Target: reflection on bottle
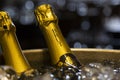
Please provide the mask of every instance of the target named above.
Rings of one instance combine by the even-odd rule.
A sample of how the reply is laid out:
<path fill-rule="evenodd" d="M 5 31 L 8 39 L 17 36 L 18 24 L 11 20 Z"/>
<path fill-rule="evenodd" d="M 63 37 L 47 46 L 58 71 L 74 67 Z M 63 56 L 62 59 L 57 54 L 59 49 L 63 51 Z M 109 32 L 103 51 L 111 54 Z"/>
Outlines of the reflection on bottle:
<path fill-rule="evenodd" d="M 74 67 L 78 66 L 76 67 L 80 66 L 79 62 L 78 61 L 74 55 L 72 53 L 62 34 L 58 26 L 58 21 L 57 16 L 56 16 L 51 8 L 52 7 L 48 4 L 44 4 L 42 5 L 37 7 L 37 9 L 35 11 L 35 15 L 41 29 L 43 33 L 47 43 L 49 51 L 50 52 L 53 64 L 57 64 L 57 66 L 70 66 Z"/>

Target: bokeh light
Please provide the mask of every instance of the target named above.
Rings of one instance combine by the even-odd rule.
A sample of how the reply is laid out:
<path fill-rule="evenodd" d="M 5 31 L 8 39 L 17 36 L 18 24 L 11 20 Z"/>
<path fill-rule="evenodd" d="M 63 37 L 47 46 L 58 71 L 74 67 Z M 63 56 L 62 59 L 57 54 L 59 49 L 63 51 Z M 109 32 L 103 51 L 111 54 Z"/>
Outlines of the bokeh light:
<path fill-rule="evenodd" d="M 12 0 L 10 1 L 1 1 L 3 2 L 1 6 L 0 4 L 1 9 L 6 11 L 9 13 L 17 28 L 17 33 L 19 40 L 22 40 L 20 44 L 22 45 L 23 49 L 25 49 L 30 48 L 27 46 L 29 42 L 30 43 L 33 44 L 28 40 L 28 43 L 27 43 L 23 41 L 27 41 L 28 38 L 29 40 L 30 38 L 32 42 L 35 37 L 36 43 L 44 42 L 42 38 L 41 40 L 41 36 L 43 39 L 41 32 L 38 28 L 38 25 L 35 24 L 38 22 L 36 22 L 34 14 L 34 9 L 38 6 L 44 3 L 46 3 L 50 4 L 53 8 L 59 20 L 59 26 L 65 38 L 70 46 L 71 47 L 76 47 L 73 45 L 76 45 L 80 48 L 86 47 L 89 48 L 96 48 L 96 46 L 103 48 L 119 49 L 120 47 L 118 40 L 120 40 L 120 16 L 120 0 L 22 0 L 16 1 Z M 46 47 L 42 45 L 46 45 L 43 43 L 39 44 L 34 44 L 31 46 L 36 49 L 35 45 L 39 48 Z M 24 32 L 25 35 L 21 35 L 21 31 Z M 81 47 L 79 45 L 76 41 L 80 42 L 81 46 Z M 33 38 L 29 37 L 32 35 Z M 31 30 L 36 30 L 35 32 Z M 27 31 L 22 31 L 25 30 Z M 84 46 L 82 45 L 85 44 Z"/>

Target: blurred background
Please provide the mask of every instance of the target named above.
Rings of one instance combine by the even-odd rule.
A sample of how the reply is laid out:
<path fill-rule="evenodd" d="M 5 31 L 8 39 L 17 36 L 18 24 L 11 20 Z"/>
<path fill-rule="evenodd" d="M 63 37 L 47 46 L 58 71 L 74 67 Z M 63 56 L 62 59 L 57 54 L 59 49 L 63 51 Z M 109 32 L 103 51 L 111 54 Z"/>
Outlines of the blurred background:
<path fill-rule="evenodd" d="M 16 33 L 20 44 L 23 50 L 24 49 L 32 49 L 47 48 L 43 35 L 41 32 L 41 31 L 36 23 L 34 15 L 34 9 L 39 5 L 43 3 L 47 3 L 51 4 L 55 12 L 58 17 L 59 21 L 59 26 L 62 32 L 62 33 L 70 47 L 73 48 L 93 48 L 112 49 L 120 49 L 120 0 L 9 0 L 1 0 L 0 3 L 0 10 L 3 10 L 8 12 L 11 17 L 13 21 L 16 26 Z"/>

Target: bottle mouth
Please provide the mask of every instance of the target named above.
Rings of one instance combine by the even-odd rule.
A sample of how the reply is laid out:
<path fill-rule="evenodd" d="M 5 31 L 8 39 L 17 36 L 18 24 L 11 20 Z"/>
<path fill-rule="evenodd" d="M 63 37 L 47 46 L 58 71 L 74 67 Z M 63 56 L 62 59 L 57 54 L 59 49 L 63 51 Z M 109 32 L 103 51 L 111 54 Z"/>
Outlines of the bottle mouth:
<path fill-rule="evenodd" d="M 0 11 L 0 20 L 4 18 L 9 18 L 8 15 L 9 14 L 5 11 Z"/>
<path fill-rule="evenodd" d="M 42 4 L 35 9 L 38 10 L 41 12 L 45 12 L 49 9 L 51 9 L 51 6 L 48 4 Z"/>
<path fill-rule="evenodd" d="M 39 6 L 35 9 L 34 13 L 36 17 L 37 21 L 38 20 L 40 25 L 49 25 L 49 23 L 57 20 L 57 18 L 53 11 L 51 6 L 48 4 L 43 4 Z"/>
<path fill-rule="evenodd" d="M 0 31 L 4 31 L 15 30 L 15 26 L 12 21 L 9 15 L 6 11 L 0 11 Z"/>

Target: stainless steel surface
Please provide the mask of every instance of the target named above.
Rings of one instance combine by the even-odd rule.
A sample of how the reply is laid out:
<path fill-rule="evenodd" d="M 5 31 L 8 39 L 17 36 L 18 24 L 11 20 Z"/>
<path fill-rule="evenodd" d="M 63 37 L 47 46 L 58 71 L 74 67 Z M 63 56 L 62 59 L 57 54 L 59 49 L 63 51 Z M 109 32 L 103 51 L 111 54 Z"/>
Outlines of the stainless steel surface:
<path fill-rule="evenodd" d="M 78 58 L 81 63 L 82 64 L 84 65 L 91 62 L 103 62 L 105 60 L 110 60 L 115 62 L 116 63 L 120 63 L 120 50 L 114 50 L 102 49 L 82 48 L 71 48 L 72 51 L 74 55 Z M 37 68 L 41 67 L 39 66 L 49 65 L 51 64 L 50 60 L 50 56 L 48 50 L 46 49 L 32 49 L 28 50 L 23 50 L 23 52 L 25 55 L 25 56 L 28 60 L 32 67 Z M 0 55 L 0 64 L 3 65 L 4 65 L 4 59 L 2 55 Z M 120 66 L 120 64 L 117 64 L 117 66 Z"/>

